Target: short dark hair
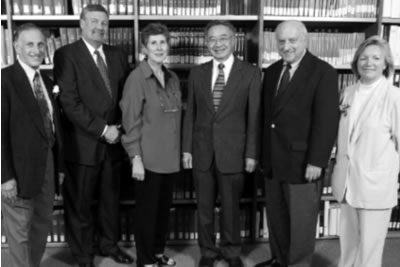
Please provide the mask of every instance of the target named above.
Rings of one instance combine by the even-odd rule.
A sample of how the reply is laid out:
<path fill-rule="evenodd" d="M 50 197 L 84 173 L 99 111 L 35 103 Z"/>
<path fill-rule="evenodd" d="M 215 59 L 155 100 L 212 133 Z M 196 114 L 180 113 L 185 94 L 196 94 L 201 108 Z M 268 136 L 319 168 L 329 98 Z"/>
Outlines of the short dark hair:
<path fill-rule="evenodd" d="M 394 70 L 394 66 L 392 53 L 389 45 L 387 41 L 377 35 L 370 37 L 362 42 L 357 49 L 353 58 L 351 65 L 353 73 L 356 75 L 357 79 L 361 78 L 360 77 L 360 73 L 359 73 L 357 65 L 358 65 L 358 61 L 361 55 L 368 46 L 375 45 L 379 47 L 383 51 L 386 67 L 383 72 L 383 75 L 387 78 L 392 74 Z"/>
<path fill-rule="evenodd" d="M 14 35 L 14 41 L 17 42 L 22 32 L 30 30 L 36 30 L 40 31 L 43 35 L 44 37 L 45 35 L 42 29 L 38 26 L 32 23 L 25 23 L 21 25 L 17 27 L 17 28 Z"/>
<path fill-rule="evenodd" d="M 109 14 L 107 10 L 102 5 L 98 4 L 87 4 L 82 10 L 80 15 L 80 19 L 85 19 L 87 13 L 90 12 L 94 12 L 96 11 L 105 13 L 107 16 L 108 18 L 109 16 Z"/>
<path fill-rule="evenodd" d="M 146 46 L 148 42 L 150 36 L 157 35 L 164 35 L 167 41 L 168 44 L 170 40 L 170 34 L 168 29 L 164 24 L 160 23 L 150 23 L 142 30 L 141 35 L 141 42 L 143 46 Z"/>
<path fill-rule="evenodd" d="M 210 29 L 211 28 L 219 25 L 227 27 L 232 31 L 233 35 L 235 35 L 236 30 L 232 23 L 228 22 L 230 21 L 222 20 L 212 20 L 214 21 L 210 21 L 206 26 L 204 30 L 204 34 L 206 38 Z"/>

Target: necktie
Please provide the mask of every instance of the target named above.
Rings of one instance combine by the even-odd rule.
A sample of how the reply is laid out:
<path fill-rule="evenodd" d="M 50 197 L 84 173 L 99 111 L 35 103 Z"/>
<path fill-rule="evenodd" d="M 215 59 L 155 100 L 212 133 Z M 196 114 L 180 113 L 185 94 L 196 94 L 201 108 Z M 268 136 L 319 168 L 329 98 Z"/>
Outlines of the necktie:
<path fill-rule="evenodd" d="M 224 66 L 224 64 L 220 63 L 218 66 L 219 72 L 216 81 L 214 85 L 213 94 L 213 102 L 214 110 L 217 111 L 222 98 L 223 92 L 225 85 L 224 70 L 223 72 Z"/>
<path fill-rule="evenodd" d="M 51 145 L 54 141 L 54 135 L 53 130 L 52 121 L 49 108 L 41 85 L 40 78 L 39 74 L 36 71 L 33 81 L 33 88 L 35 96 L 36 99 L 39 106 L 40 111 L 41 115 L 43 121 L 46 134 Z"/>
<path fill-rule="evenodd" d="M 104 81 L 109 94 L 112 96 L 112 92 L 110 82 L 108 71 L 107 67 L 103 59 L 98 50 L 95 50 L 94 54 L 96 55 L 96 64 Z"/>
<path fill-rule="evenodd" d="M 283 93 L 287 87 L 289 83 L 290 79 L 290 73 L 291 65 L 289 64 L 287 64 L 283 74 L 280 81 L 279 86 L 276 91 L 275 96 L 279 96 L 278 95 Z"/>

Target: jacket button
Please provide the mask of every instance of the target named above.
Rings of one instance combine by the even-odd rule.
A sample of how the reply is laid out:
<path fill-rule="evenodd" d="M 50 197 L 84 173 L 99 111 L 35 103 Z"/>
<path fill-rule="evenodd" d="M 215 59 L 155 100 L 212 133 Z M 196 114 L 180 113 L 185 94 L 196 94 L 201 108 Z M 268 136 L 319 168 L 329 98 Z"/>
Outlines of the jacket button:
<path fill-rule="evenodd" d="M 275 128 L 275 124 L 271 124 L 271 128 L 274 129 Z"/>

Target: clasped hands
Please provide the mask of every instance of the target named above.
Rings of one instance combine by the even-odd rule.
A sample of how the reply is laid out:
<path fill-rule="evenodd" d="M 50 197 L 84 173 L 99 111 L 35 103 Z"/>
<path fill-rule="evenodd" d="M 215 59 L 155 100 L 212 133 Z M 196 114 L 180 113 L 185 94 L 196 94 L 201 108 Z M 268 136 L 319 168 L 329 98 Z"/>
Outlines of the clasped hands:
<path fill-rule="evenodd" d="M 121 134 L 121 130 L 120 132 L 121 125 L 108 125 L 103 137 L 104 137 L 105 141 L 110 144 L 115 144 L 119 142 L 120 140 Z"/>

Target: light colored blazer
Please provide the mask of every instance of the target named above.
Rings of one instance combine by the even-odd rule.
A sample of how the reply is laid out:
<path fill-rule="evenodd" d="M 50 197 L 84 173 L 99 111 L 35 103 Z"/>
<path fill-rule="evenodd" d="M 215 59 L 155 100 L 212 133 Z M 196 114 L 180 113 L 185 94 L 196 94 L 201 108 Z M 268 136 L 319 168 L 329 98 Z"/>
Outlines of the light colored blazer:
<path fill-rule="evenodd" d="M 345 89 L 341 106 L 342 113 L 339 124 L 337 159 L 333 172 L 332 181 L 333 193 L 337 200 L 343 202 L 346 193 L 346 202 L 355 208 L 376 209 L 391 208 L 397 204 L 397 185 L 400 163 L 400 89 L 393 85 L 384 77 L 380 82 L 377 89 L 373 92 L 359 116 L 358 120 L 354 122 L 353 127 L 349 128 L 349 118 L 348 114 L 353 104 L 354 94 L 360 84 L 358 83 Z M 347 111 L 342 111 L 345 106 L 349 106 Z"/>

